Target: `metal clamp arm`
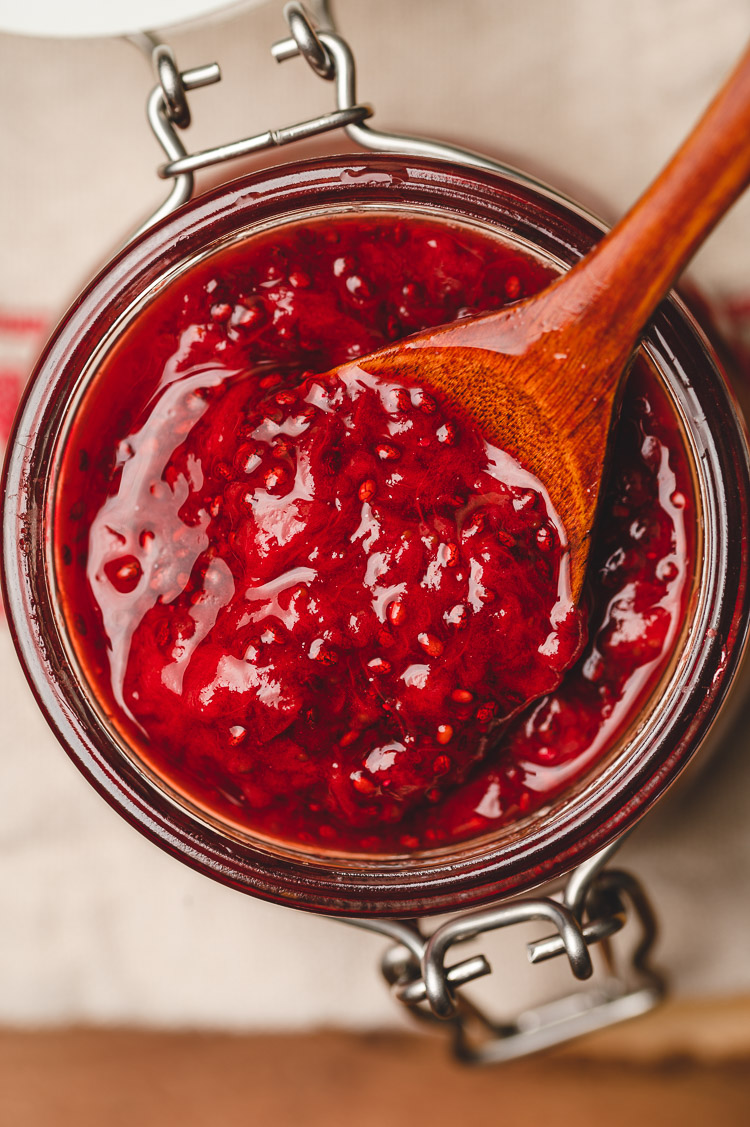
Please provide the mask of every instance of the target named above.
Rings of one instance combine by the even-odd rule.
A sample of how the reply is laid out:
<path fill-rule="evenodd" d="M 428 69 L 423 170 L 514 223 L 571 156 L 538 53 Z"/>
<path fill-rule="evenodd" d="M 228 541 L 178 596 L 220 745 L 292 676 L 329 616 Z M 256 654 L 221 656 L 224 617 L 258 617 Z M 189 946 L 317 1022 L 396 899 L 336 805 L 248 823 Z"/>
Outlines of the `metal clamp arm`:
<path fill-rule="evenodd" d="M 656 936 L 655 919 L 644 891 L 631 874 L 603 867 L 617 848 L 612 845 L 573 872 L 561 898 L 525 898 L 481 910 L 459 914 L 427 936 L 417 921 L 351 920 L 346 922 L 385 935 L 395 941 L 382 959 L 381 970 L 395 997 L 420 1019 L 444 1024 L 452 1033 L 454 1054 L 468 1063 L 494 1063 L 521 1057 L 646 1012 L 660 1002 L 665 988 L 663 978 L 649 963 Z M 593 976 L 592 947 L 599 945 L 604 961 L 604 978 L 553 1002 L 522 1013 L 512 1020 L 496 1021 L 465 996 L 460 987 L 492 971 L 485 955 L 476 955 L 449 967 L 445 963 L 450 948 L 495 930 L 534 920 L 544 920 L 555 925 L 556 934 L 528 945 L 529 961 L 535 964 L 565 953 L 574 976 L 581 981 Z M 626 928 L 631 916 L 640 933 L 630 959 L 618 970 L 610 939 Z"/>
<path fill-rule="evenodd" d="M 147 114 L 152 129 L 168 160 L 157 168 L 159 177 L 175 180 L 167 199 L 136 233 L 140 233 L 187 201 L 194 190 L 193 174 L 201 169 L 342 128 L 355 144 L 365 149 L 445 160 L 502 173 L 517 182 L 533 183 L 542 194 L 552 194 L 548 187 L 511 167 L 475 152 L 445 143 L 417 137 L 378 131 L 365 124 L 374 112 L 370 104 L 357 102 L 355 61 L 348 43 L 332 30 L 318 29 L 303 4 L 295 2 L 286 5 L 284 12 L 292 35 L 272 46 L 272 55 L 280 62 L 300 55 L 317 75 L 334 84 L 337 108 L 312 118 L 194 153 L 188 153 L 176 130 L 186 128 L 190 121 L 190 109 L 185 93 L 218 81 L 222 77 L 216 63 L 180 72 L 170 49 L 149 34 L 131 38 L 150 54 L 158 82 L 148 99 Z M 319 4 L 328 23 L 330 18 L 324 5 Z"/>

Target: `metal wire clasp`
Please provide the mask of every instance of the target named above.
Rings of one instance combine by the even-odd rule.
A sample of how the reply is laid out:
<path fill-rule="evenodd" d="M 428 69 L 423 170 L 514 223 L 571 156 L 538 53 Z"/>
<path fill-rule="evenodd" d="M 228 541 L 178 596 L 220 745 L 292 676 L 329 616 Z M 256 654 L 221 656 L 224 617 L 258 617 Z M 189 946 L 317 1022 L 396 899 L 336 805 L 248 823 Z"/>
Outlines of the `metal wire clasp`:
<path fill-rule="evenodd" d="M 222 72 L 216 63 L 181 72 L 170 48 L 149 34 L 133 37 L 133 42 L 150 53 L 158 82 L 148 98 L 147 114 L 150 125 L 168 160 L 156 169 L 160 177 L 173 180 L 173 187 L 167 199 L 136 233 L 144 231 L 187 201 L 194 191 L 194 173 L 201 169 L 333 130 L 359 125 L 373 113 L 372 106 L 357 103 L 354 96 L 354 62 L 348 47 L 331 32 L 319 32 L 308 13 L 300 3 L 288 3 L 284 10 L 292 37 L 274 45 L 272 52 L 279 62 L 300 54 L 318 75 L 329 80 L 337 79 L 338 106 L 333 111 L 290 125 L 194 153 L 188 153 L 176 131 L 190 125 L 191 115 L 186 93 L 194 89 L 220 81 Z"/>
<path fill-rule="evenodd" d="M 666 986 L 660 974 L 651 966 L 650 955 L 656 936 L 655 919 L 643 889 L 630 873 L 603 868 L 617 847 L 616 843 L 576 870 L 569 879 L 561 900 L 548 897 L 519 899 L 485 909 L 462 913 L 426 935 L 418 921 L 348 920 L 352 925 L 388 936 L 393 942 L 382 959 L 381 970 L 395 997 L 419 1019 L 442 1023 L 452 1031 L 454 1053 L 463 1061 L 476 1064 L 506 1061 L 535 1052 L 649 1011 L 661 1000 Z M 554 925 L 554 934 L 528 945 L 529 961 L 535 964 L 565 954 L 575 979 L 588 980 L 594 971 L 590 948 L 600 944 L 605 966 L 604 980 L 509 1020 L 495 1021 L 463 994 L 460 988 L 492 971 L 483 954 L 446 966 L 449 949 L 497 929 L 541 919 Z M 619 970 L 609 939 L 625 927 L 631 914 L 641 931 L 628 965 Z"/>
<path fill-rule="evenodd" d="M 221 76 L 216 63 L 180 72 L 171 52 L 152 35 L 130 37 L 151 58 L 159 81 L 149 97 L 147 111 L 149 122 L 168 159 L 157 170 L 160 177 L 174 180 L 168 200 L 135 232 L 140 233 L 187 201 L 193 193 L 195 171 L 223 162 L 341 128 L 358 147 L 369 150 L 444 160 L 501 173 L 512 181 L 535 186 L 539 193 L 558 200 L 562 197 L 545 184 L 512 167 L 475 152 L 443 142 L 373 129 L 367 122 L 374 112 L 369 104 L 357 101 L 355 60 L 347 42 L 333 29 L 325 0 L 317 0 L 318 23 L 301 3 L 294 1 L 283 9 L 291 35 L 273 45 L 270 52 L 279 63 L 301 55 L 315 74 L 334 84 L 336 108 L 319 116 L 189 155 L 176 132 L 191 120 L 186 94 L 194 89 L 219 81 Z M 573 210 L 580 210 L 573 201 L 568 201 Z"/>

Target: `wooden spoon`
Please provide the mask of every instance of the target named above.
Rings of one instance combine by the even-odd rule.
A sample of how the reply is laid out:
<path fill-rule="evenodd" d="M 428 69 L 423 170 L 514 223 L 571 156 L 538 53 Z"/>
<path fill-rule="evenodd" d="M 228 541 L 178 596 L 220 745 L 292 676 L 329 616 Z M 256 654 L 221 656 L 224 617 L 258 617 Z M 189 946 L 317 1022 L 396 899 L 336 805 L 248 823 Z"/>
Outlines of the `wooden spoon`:
<path fill-rule="evenodd" d="M 502 309 L 423 333 L 346 366 L 398 379 L 402 377 L 442 393 L 465 408 L 492 442 L 502 447 L 542 481 L 568 535 L 573 599 L 578 600 L 583 582 L 612 423 L 626 372 L 646 324 L 689 258 L 750 181 L 750 49 L 671 162 L 629 212 L 588 256 L 539 294 Z"/>

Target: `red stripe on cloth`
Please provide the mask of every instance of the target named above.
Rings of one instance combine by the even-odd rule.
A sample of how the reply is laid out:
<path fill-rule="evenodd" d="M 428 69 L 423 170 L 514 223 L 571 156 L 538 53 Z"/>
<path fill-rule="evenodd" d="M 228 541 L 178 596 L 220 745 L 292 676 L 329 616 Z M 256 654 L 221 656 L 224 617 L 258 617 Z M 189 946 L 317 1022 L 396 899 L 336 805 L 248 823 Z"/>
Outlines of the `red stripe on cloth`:
<path fill-rule="evenodd" d="M 0 369 L 0 444 L 4 446 L 8 438 L 15 413 L 26 378 L 16 371 Z"/>
<path fill-rule="evenodd" d="M 0 311 L 0 332 L 23 335 L 30 334 L 41 334 L 47 325 L 47 319 L 38 315 L 11 313 Z"/>
<path fill-rule="evenodd" d="M 45 314 L 0 307 L 0 455 L 9 435 L 14 415 L 24 386 L 49 326 L 49 319 Z"/>

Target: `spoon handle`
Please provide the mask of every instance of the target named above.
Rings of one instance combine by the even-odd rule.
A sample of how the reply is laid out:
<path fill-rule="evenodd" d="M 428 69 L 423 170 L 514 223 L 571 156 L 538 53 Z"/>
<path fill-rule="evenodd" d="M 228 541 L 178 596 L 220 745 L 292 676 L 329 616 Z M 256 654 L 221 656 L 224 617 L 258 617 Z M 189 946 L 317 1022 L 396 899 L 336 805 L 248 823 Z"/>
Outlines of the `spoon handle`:
<path fill-rule="evenodd" d="M 750 48 L 669 164 L 614 229 L 587 258 L 563 280 L 570 300 L 565 302 L 564 320 L 580 320 L 582 330 L 596 307 L 595 327 L 599 345 L 609 337 L 618 355 L 631 352 L 650 317 L 691 256 L 750 181 Z M 554 285 L 549 292 L 554 307 Z"/>

